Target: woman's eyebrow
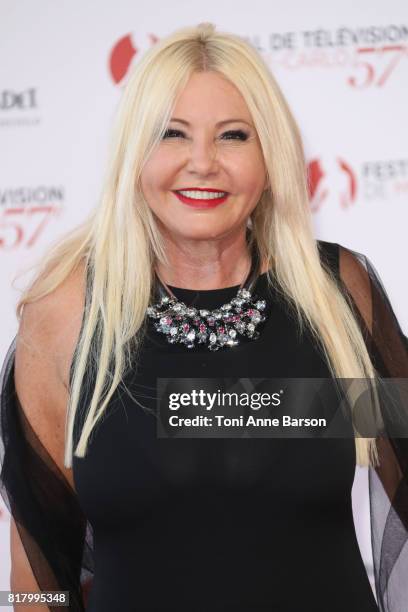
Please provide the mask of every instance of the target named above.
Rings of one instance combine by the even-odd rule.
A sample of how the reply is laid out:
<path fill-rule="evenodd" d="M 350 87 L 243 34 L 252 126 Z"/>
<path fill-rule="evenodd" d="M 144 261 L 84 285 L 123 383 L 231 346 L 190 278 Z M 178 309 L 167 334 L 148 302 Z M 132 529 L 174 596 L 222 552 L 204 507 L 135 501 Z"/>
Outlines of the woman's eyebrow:
<path fill-rule="evenodd" d="M 234 118 L 232 119 L 228 119 L 220 121 L 216 123 L 216 127 L 226 124 L 230 123 L 234 123 L 238 122 L 245 123 L 250 127 L 254 127 L 253 125 L 245 120 L 238 118 Z M 187 126 L 191 125 L 190 124 L 189 122 L 183 119 L 177 118 L 171 118 L 170 121 L 174 122 L 178 122 L 186 125 Z"/>

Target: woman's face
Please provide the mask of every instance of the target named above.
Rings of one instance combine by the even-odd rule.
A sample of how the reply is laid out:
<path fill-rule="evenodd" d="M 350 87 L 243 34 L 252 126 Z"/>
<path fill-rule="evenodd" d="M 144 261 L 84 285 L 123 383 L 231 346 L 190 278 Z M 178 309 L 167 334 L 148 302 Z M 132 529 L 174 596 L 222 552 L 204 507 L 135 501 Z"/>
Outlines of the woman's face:
<path fill-rule="evenodd" d="M 159 227 L 164 234 L 170 233 L 174 239 L 204 240 L 221 238 L 246 227 L 247 219 L 255 207 L 266 186 L 266 172 L 260 143 L 248 109 L 243 98 L 234 85 L 213 71 L 193 74 L 178 98 L 173 114 L 163 138 L 148 160 L 142 171 L 141 181 L 144 197 L 157 218 Z M 229 194 L 216 205 L 217 200 L 202 199 L 208 192 L 186 194 L 192 197 L 200 195 L 200 199 L 181 199 L 174 193 L 179 190 L 208 189 Z"/>

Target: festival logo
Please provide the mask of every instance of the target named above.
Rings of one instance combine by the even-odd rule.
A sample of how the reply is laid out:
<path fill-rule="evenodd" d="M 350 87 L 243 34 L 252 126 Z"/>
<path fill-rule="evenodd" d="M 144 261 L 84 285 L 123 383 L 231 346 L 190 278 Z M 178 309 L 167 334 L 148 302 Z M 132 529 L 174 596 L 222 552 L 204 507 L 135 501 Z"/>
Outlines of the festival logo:
<path fill-rule="evenodd" d="M 329 201 L 334 202 L 344 210 L 352 209 L 357 203 L 357 198 L 359 203 L 396 201 L 400 198 L 406 198 L 408 191 L 408 159 L 382 160 L 363 161 L 357 171 L 349 162 L 339 157 L 333 159 L 317 157 L 309 160 L 307 168 L 310 206 L 313 213 L 319 212 Z"/>
<path fill-rule="evenodd" d="M 111 51 L 109 57 L 109 69 L 112 80 L 117 85 L 121 85 L 124 81 L 126 76 L 135 57 L 144 51 L 149 47 L 158 41 L 158 37 L 153 34 L 149 34 L 137 43 L 134 42 L 131 34 L 127 34 L 116 42 Z"/>
<path fill-rule="evenodd" d="M 356 174 L 350 165 L 343 159 L 338 157 L 333 160 L 323 160 L 320 158 L 310 160 L 308 164 L 308 183 L 310 203 L 312 212 L 318 212 L 333 193 L 336 193 L 336 197 L 339 205 L 342 209 L 347 209 L 355 203 L 357 191 L 357 183 Z"/>

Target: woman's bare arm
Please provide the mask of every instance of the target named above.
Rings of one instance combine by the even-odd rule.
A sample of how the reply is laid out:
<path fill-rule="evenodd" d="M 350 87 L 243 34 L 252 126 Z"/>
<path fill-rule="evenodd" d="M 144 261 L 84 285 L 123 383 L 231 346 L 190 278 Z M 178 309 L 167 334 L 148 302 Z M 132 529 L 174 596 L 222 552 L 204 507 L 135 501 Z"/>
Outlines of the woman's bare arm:
<path fill-rule="evenodd" d="M 38 438 L 74 491 L 72 469 L 64 467 L 65 420 L 68 398 L 68 390 L 69 371 L 73 354 L 79 335 L 83 311 L 84 297 L 84 268 L 77 268 L 60 287 L 50 294 L 24 307 L 16 342 L 14 379 L 17 395 L 25 415 Z M 12 592 L 40 591 L 19 534 L 15 520 L 11 516 L 10 533 L 10 545 L 11 561 L 10 584 Z M 18 612 L 29 612 L 34 606 L 16 606 Z M 39 605 L 33 609 L 47 611 L 49 606 Z"/>

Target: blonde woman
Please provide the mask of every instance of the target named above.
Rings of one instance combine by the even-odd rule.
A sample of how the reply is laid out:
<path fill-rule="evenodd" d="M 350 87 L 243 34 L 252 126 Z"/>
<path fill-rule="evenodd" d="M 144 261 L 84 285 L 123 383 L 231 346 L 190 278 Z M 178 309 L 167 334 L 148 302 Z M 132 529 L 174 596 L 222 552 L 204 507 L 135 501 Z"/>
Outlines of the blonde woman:
<path fill-rule="evenodd" d="M 299 130 L 278 85 L 257 52 L 238 36 L 216 31 L 211 23 L 179 30 L 152 47 L 134 67 L 121 101 L 100 205 L 84 223 L 51 250 L 37 276 L 18 304 L 19 330 L 4 363 L 2 375 L 2 492 L 11 513 L 12 591 L 70 591 L 69 610 L 97 612 L 167 610 L 252 612 L 256 610 L 348 612 L 402 611 L 401 586 L 387 579 L 407 571 L 406 557 L 399 556 L 408 531 L 406 442 L 378 436 L 320 439 L 226 436 L 159 437 L 156 432 L 155 405 L 158 379 L 312 378 L 367 379 L 408 376 L 407 344 L 374 268 L 361 253 L 313 238 L 303 151 Z M 369 467 L 377 603 L 357 544 L 350 501 L 355 464 Z M 53 599 L 41 609 L 62 610 L 62 604 Z M 385 508 L 387 522 L 380 521 Z"/>

